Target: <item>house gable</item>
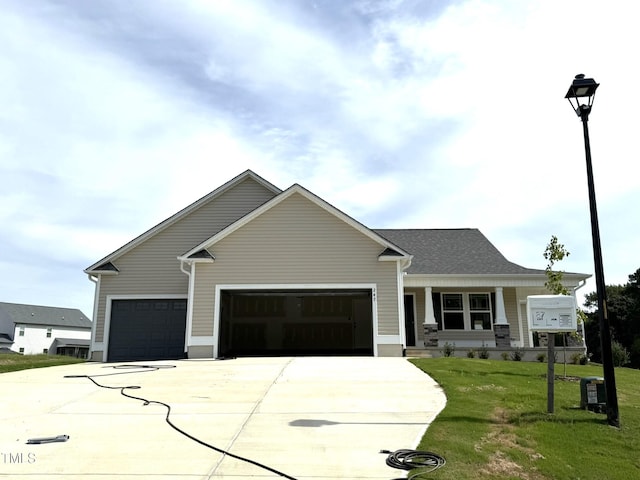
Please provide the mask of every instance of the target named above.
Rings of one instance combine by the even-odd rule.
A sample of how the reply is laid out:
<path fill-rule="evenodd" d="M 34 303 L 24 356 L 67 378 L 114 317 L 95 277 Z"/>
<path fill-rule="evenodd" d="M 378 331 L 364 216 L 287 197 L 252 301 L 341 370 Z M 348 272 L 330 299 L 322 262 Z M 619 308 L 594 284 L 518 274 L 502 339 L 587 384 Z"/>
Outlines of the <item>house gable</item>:
<path fill-rule="evenodd" d="M 379 259 L 384 260 L 403 261 L 403 269 L 411 263 L 411 255 L 395 244 L 384 238 L 299 185 L 295 184 L 291 187 L 260 207 L 252 211 L 238 221 L 217 233 L 210 238 L 195 246 L 178 258 L 183 261 L 187 260 L 203 250 L 208 250 L 215 258 L 215 244 L 219 242 L 239 229 L 252 222 L 294 197 L 304 198 L 308 203 L 316 206 L 330 216 L 348 226 L 363 236 L 368 238 L 380 246 Z M 301 218 L 296 218 L 293 214 L 289 220 L 292 224 L 299 225 L 305 224 L 307 229 L 323 229 L 306 222 Z"/>
<path fill-rule="evenodd" d="M 188 278 L 181 270 L 176 257 L 196 243 L 201 242 L 274 197 L 280 190 L 250 171 L 246 171 L 221 187 L 167 219 L 85 270 L 85 273 L 99 278 L 94 308 L 95 328 L 94 342 L 103 342 L 108 333 L 105 329 L 107 319 L 109 298 L 186 298 L 188 287 Z"/>
<path fill-rule="evenodd" d="M 227 229 L 195 247 L 180 257 L 181 262 L 192 263 L 192 255 L 205 249 L 216 259 L 210 262 L 195 262 L 191 267 L 191 277 L 194 283 L 192 300 L 193 310 L 190 345 L 216 345 L 222 292 L 237 289 L 270 295 L 274 292 L 285 292 L 309 290 L 343 292 L 352 289 L 369 290 L 374 303 L 373 330 L 375 349 L 382 343 L 400 353 L 402 343 L 400 325 L 402 285 L 401 267 L 411 259 L 403 250 L 378 236 L 301 187 L 295 186 Z"/>
<path fill-rule="evenodd" d="M 102 275 L 107 274 L 119 274 L 118 260 L 137 247 L 171 229 L 180 231 L 183 241 L 178 241 L 176 255 L 194 243 L 202 240 L 221 230 L 282 191 L 251 171 L 246 171 L 142 234 L 84 270 L 88 274 Z"/>

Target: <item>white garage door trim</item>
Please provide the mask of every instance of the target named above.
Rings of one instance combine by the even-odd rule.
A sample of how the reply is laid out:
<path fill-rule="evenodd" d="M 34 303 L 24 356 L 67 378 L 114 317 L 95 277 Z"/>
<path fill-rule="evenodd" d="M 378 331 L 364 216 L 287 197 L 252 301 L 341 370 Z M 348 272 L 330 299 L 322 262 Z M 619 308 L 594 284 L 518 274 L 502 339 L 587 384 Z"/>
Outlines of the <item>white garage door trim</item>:
<path fill-rule="evenodd" d="M 219 338 L 220 306 L 221 291 L 224 290 L 339 290 L 352 289 L 371 290 L 372 296 L 373 342 L 374 356 L 377 356 L 377 347 L 376 342 L 378 327 L 377 300 L 377 285 L 374 283 L 355 283 L 351 284 L 337 283 L 328 284 L 324 283 L 322 284 L 246 284 L 216 285 L 215 290 L 214 315 L 213 337 L 214 353 L 214 358 L 218 358 Z M 189 336 L 190 345 L 193 337 Z"/>
<path fill-rule="evenodd" d="M 102 348 L 102 362 L 107 362 L 111 319 L 112 304 L 114 300 L 146 300 L 144 299 L 157 300 L 166 299 L 170 300 L 181 299 L 188 300 L 188 296 L 185 294 L 137 294 L 133 295 L 107 295 L 106 300 L 105 321 L 103 337 L 103 342 L 94 344 L 93 349 L 97 351 Z M 185 339 L 187 338 L 186 331 L 185 333 Z"/>

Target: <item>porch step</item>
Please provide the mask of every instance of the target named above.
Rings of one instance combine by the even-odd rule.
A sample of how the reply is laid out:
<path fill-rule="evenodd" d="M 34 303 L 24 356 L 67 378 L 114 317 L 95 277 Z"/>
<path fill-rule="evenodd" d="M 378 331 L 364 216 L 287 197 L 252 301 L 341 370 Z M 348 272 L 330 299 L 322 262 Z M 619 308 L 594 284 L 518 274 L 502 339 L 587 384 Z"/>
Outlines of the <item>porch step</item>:
<path fill-rule="evenodd" d="M 406 355 L 406 357 L 419 358 L 433 358 L 431 352 L 419 347 L 407 347 L 405 351 Z"/>

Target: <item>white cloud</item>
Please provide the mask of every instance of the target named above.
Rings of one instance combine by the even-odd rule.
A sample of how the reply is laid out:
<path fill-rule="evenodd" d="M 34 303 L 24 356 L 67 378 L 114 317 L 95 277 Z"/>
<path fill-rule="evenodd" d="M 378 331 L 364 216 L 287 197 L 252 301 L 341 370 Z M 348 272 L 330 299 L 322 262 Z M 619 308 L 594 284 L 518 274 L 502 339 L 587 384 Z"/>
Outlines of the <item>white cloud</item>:
<path fill-rule="evenodd" d="M 48 259 L 65 271 L 54 294 L 61 299 L 62 288 L 90 314 L 91 286 L 80 270 L 249 167 L 282 189 L 297 182 L 371 227 L 478 227 L 512 260 L 534 268 L 543 262 L 541 252 L 553 233 L 573 252 L 567 270 L 592 271 L 581 124 L 562 97 L 575 74 L 584 73 L 601 82 L 590 124 L 607 281 L 620 283 L 640 265 L 636 243 L 640 222 L 631 207 L 640 188 L 634 159 L 637 119 L 626 93 L 639 68 L 635 58 L 637 6 L 632 2 L 472 0 L 433 5 L 410 1 L 320 3 L 313 5 L 285 1 L 91 2 L 7 2 L 0 22 L 0 172 L 5 180 L 0 215 L 3 226 L 0 274 L 15 285 L 1 284 L 6 301 L 53 303 L 43 284 L 51 281 L 44 265 Z"/>

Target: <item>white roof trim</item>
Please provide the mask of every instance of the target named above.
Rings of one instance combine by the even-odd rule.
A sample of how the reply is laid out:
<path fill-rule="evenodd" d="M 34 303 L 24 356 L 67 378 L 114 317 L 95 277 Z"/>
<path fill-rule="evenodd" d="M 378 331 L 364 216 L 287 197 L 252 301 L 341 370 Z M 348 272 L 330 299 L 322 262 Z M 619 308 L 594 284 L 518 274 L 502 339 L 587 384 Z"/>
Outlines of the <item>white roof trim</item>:
<path fill-rule="evenodd" d="M 405 275 L 403 279 L 404 287 L 423 287 L 427 286 L 438 287 L 484 287 L 491 286 L 514 287 L 544 287 L 547 280 L 545 273 L 537 274 L 532 274 L 479 274 L 465 275 L 467 274 L 445 275 L 411 274 Z M 573 274 L 564 272 L 563 282 L 566 286 L 573 287 L 579 286 L 580 282 L 590 277 L 590 275 L 578 274 Z"/>
<path fill-rule="evenodd" d="M 411 257 L 411 255 L 396 245 L 393 244 L 362 224 L 298 184 L 294 184 L 289 188 L 259 207 L 200 244 L 196 246 L 178 258 L 185 261 L 192 254 L 200 250 L 209 248 L 219 241 L 228 236 L 240 228 L 285 200 L 295 194 L 299 194 L 354 228 L 364 235 L 386 248 L 390 248 L 399 252 L 403 256 L 398 256 L 396 260 L 404 260 Z"/>
<path fill-rule="evenodd" d="M 282 190 L 267 181 L 249 169 L 242 173 L 211 192 L 145 232 L 121 247 L 84 270 L 85 273 L 99 275 L 107 274 L 103 271 L 93 270 L 107 262 L 112 261 L 127 252 L 131 250 L 153 236 L 172 225 L 193 211 L 229 190 L 237 184 L 248 178 L 251 178 L 275 194 L 279 194 Z"/>

